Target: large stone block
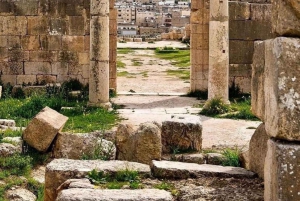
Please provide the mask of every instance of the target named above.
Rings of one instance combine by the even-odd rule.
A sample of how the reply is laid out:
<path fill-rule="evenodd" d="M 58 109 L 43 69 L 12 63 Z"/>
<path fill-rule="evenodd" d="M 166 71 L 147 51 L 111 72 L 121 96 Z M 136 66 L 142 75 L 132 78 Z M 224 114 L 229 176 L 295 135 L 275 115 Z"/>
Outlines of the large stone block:
<path fill-rule="evenodd" d="M 300 141 L 300 126 L 299 122 L 300 114 L 300 78 L 299 74 L 300 58 L 300 39 L 296 38 L 288 38 L 281 37 L 274 39 L 265 41 L 265 80 L 264 84 L 265 102 L 265 119 L 266 130 L 268 135 L 276 138 L 294 141 Z"/>
<path fill-rule="evenodd" d="M 161 140 L 161 133 L 160 128 L 156 125 L 152 123 L 142 123 L 136 131 L 129 125 L 122 125 L 124 124 L 119 125 L 116 135 L 117 155 L 117 159 L 121 160 L 125 160 L 138 162 L 147 164 L 151 164 L 151 160 L 160 160 L 161 158 L 162 147 Z"/>
<path fill-rule="evenodd" d="M 262 41 L 258 41 L 254 43 L 254 48 L 253 61 L 252 68 L 251 89 L 251 110 L 253 114 L 263 121 L 264 121 L 265 108 L 264 89 L 264 82 L 265 74 L 264 76 L 265 68 L 265 43 Z"/>
<path fill-rule="evenodd" d="M 248 2 L 230 1 L 229 4 L 229 20 L 249 20 L 250 18 L 250 4 Z"/>
<path fill-rule="evenodd" d="M 262 122 L 256 130 L 252 137 L 250 141 L 249 148 L 249 155 L 248 153 L 249 159 L 249 169 L 254 172 L 257 173 L 260 178 L 264 178 L 264 169 L 265 159 L 267 151 L 267 142 L 269 138 L 270 137 L 266 134 L 265 127 L 265 126 Z"/>
<path fill-rule="evenodd" d="M 98 171 L 102 171 L 113 174 L 118 171 L 127 169 L 135 171 L 138 171 L 139 175 L 144 177 L 145 176 L 150 176 L 151 171 L 148 165 L 133 162 L 123 161 L 112 161 L 90 160 L 82 160 L 60 159 L 56 159 L 49 163 L 46 168 L 45 179 L 45 194 L 44 201 L 54 201 L 57 196 L 57 188 L 67 180 L 69 179 L 82 178 L 86 177 L 87 174 L 94 169 Z"/>
<path fill-rule="evenodd" d="M 297 0 L 273 0 L 272 5 L 273 5 L 272 14 L 272 23 L 273 29 L 276 34 L 280 36 L 300 36 L 300 2 Z"/>
<path fill-rule="evenodd" d="M 105 140 L 102 133 L 94 132 L 96 133 L 59 133 L 54 144 L 53 152 L 54 158 L 58 158 L 79 159 L 96 157 L 103 160 L 114 160 L 116 156 L 116 148 L 113 142 Z"/>
<path fill-rule="evenodd" d="M 252 2 L 251 7 L 251 20 L 255 20 L 264 21 L 270 23 L 271 21 L 272 4 L 253 4 Z"/>
<path fill-rule="evenodd" d="M 264 201 L 273 201 L 277 200 L 288 201 L 296 201 L 300 200 L 300 179 L 299 181 L 300 173 L 300 166 L 299 168 L 300 160 L 300 145 L 296 143 L 291 143 L 287 142 L 277 141 L 270 139 L 267 145 L 267 154 L 265 159 L 264 176 L 264 184 L 265 188 L 264 195 Z"/>
<path fill-rule="evenodd" d="M 252 64 L 252 60 L 254 48 L 254 43 L 253 41 L 241 40 L 230 40 L 229 43 L 229 63 L 234 64 Z"/>
<path fill-rule="evenodd" d="M 195 116 L 196 117 L 183 118 L 178 116 L 174 116 L 167 120 L 162 123 L 162 131 L 161 135 L 163 148 L 162 149 L 163 153 L 172 153 L 175 151 L 184 151 L 189 150 L 200 151 L 202 147 L 202 126 L 200 122 L 200 118 Z"/>
<path fill-rule="evenodd" d="M 28 125 L 26 129 L 24 130 L 23 134 L 23 138 L 25 142 L 39 151 L 43 152 L 47 151 L 58 132 L 61 130 L 68 119 L 69 118 L 65 116 L 48 107 L 45 107 L 42 111 L 38 113 Z"/>

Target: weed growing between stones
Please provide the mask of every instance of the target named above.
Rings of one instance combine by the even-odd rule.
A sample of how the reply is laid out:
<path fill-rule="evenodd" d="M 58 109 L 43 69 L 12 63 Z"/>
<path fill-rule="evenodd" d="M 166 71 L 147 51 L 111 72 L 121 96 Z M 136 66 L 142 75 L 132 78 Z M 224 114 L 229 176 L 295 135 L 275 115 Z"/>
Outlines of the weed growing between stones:
<path fill-rule="evenodd" d="M 167 50 L 157 50 L 155 52 L 155 56 L 160 59 L 171 60 L 173 61 L 172 64 L 178 67 L 189 67 L 190 65 L 190 50 L 171 50 L 174 49 L 171 47 L 172 49 L 168 50 L 169 49 L 167 46 Z"/>
<path fill-rule="evenodd" d="M 222 161 L 222 165 L 225 166 L 229 166 L 240 167 L 239 156 L 240 151 L 238 150 L 240 149 L 236 148 L 234 149 L 226 149 L 222 151 L 222 153 L 225 157 L 225 160 Z"/>
<path fill-rule="evenodd" d="M 121 49 L 118 49 L 117 52 L 119 54 L 126 54 L 134 52 L 134 50 L 130 48 L 125 48 Z"/>
<path fill-rule="evenodd" d="M 127 65 L 123 62 L 119 60 L 118 59 L 116 64 L 117 68 L 125 68 L 126 66 Z"/>
<path fill-rule="evenodd" d="M 204 106 L 200 114 L 209 116 L 213 116 L 221 114 L 224 114 L 230 111 L 230 107 L 229 105 L 224 103 L 224 101 L 220 98 L 214 98 L 210 100 L 209 100 Z"/>
<path fill-rule="evenodd" d="M 110 160 L 114 155 L 115 151 L 115 148 L 113 143 L 109 144 L 108 146 L 104 146 L 104 142 L 105 143 L 103 138 L 100 138 L 97 143 L 97 144 L 91 154 L 83 154 L 82 159 L 83 160 L 98 160 L 98 159 L 106 161 Z"/>
<path fill-rule="evenodd" d="M 175 188 L 173 184 L 163 181 L 161 183 L 154 185 L 154 188 L 162 190 L 165 190 L 171 192 L 171 193 L 173 196 L 177 196 L 179 195 L 179 191 Z"/>
<path fill-rule="evenodd" d="M 141 184 L 140 183 L 140 178 L 138 172 L 127 168 L 126 169 L 117 171 L 115 174 L 111 174 L 101 171 L 99 171 L 95 170 L 95 169 L 88 173 L 87 177 L 93 184 L 101 186 L 102 188 L 115 189 L 120 189 L 124 187 L 125 186 L 129 186 L 129 188 L 134 189 L 138 189 L 142 188 Z"/>

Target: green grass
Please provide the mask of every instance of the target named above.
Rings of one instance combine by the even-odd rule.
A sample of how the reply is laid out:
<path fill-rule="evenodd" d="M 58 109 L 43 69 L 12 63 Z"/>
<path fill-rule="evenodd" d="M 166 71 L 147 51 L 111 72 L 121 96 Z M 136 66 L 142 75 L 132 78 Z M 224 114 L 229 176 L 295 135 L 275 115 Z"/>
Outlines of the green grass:
<path fill-rule="evenodd" d="M 236 148 L 237 149 L 227 149 L 223 150 L 222 154 L 225 156 L 225 160 L 223 162 L 222 160 L 222 165 L 225 166 L 229 166 L 240 167 L 239 156 L 240 151 Z"/>
<path fill-rule="evenodd" d="M 134 52 L 134 50 L 129 48 L 121 48 L 123 49 L 118 49 L 117 52 L 119 54 L 126 54 Z"/>
<path fill-rule="evenodd" d="M 190 79 L 190 71 L 186 70 L 171 70 L 169 69 L 166 71 L 168 75 L 175 76 L 181 79 L 186 80 Z"/>
<path fill-rule="evenodd" d="M 125 68 L 126 66 L 127 65 L 123 62 L 119 60 L 118 59 L 116 64 L 117 68 Z"/>
<path fill-rule="evenodd" d="M 132 66 L 141 66 L 143 64 L 140 59 L 136 58 L 135 58 L 131 60 L 132 64 Z"/>
<path fill-rule="evenodd" d="M 160 59 L 171 60 L 172 60 L 172 64 L 178 67 L 189 67 L 190 65 L 190 50 L 178 50 L 178 52 L 166 52 L 162 53 L 158 52 L 155 52 L 155 56 Z"/>
<path fill-rule="evenodd" d="M 117 76 L 120 77 L 125 77 L 129 75 L 130 73 L 127 71 L 119 71 L 121 72 L 117 72 Z"/>

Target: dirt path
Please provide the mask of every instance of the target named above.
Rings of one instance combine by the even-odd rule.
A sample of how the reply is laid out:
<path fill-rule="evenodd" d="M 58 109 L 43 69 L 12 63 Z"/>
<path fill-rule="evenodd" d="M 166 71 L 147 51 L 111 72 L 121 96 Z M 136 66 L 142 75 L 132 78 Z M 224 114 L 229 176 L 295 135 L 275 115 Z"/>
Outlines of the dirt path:
<path fill-rule="evenodd" d="M 139 93 L 186 93 L 189 91 L 190 83 L 175 76 L 171 76 L 167 74 L 166 70 L 178 70 L 178 67 L 171 65 L 172 61 L 168 60 L 163 60 L 157 59 L 154 55 L 154 50 L 134 50 L 133 52 L 125 54 L 118 54 L 118 60 L 126 64 L 124 68 L 118 68 L 117 89 L 118 93 L 122 93 L 132 91 Z"/>

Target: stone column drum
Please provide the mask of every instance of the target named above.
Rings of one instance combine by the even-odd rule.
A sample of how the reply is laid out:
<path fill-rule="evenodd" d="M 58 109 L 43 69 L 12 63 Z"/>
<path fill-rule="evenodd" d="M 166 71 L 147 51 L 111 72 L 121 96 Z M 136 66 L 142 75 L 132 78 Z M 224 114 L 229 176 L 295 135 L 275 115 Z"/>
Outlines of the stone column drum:
<path fill-rule="evenodd" d="M 219 0 L 217 1 L 210 1 L 210 8 L 209 39 L 209 64 L 208 95 L 208 99 L 217 98 L 217 97 L 222 98 L 225 102 L 229 102 L 228 99 L 229 66 L 229 36 L 228 21 L 229 17 L 228 10 L 228 0 Z"/>
<path fill-rule="evenodd" d="M 91 0 L 91 4 L 90 39 L 90 66 L 89 89 L 89 105 L 96 106 L 110 107 L 109 98 L 109 0 Z"/>

